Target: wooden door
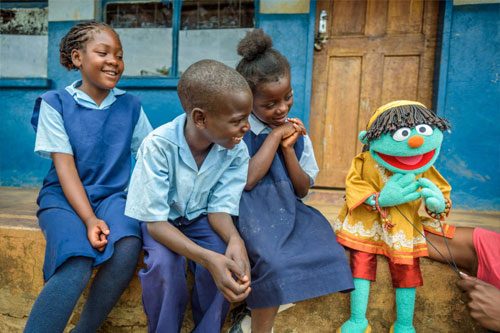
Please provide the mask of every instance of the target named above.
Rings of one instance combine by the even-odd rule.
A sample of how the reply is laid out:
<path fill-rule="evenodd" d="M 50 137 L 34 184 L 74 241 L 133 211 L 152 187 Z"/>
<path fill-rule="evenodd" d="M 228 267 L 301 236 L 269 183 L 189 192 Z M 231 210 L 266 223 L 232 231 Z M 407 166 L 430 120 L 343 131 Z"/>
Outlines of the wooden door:
<path fill-rule="evenodd" d="M 389 101 L 399 99 L 416 100 L 431 108 L 435 52 L 439 7 L 439 1 L 405 0 L 356 0 L 336 1 L 317 1 L 317 21 L 322 10 L 326 10 L 328 17 L 327 23 L 329 39 L 323 46 L 323 50 L 314 53 L 310 125 L 310 133 L 320 171 L 315 185 L 320 187 L 341 188 L 345 187 L 345 179 L 353 157 L 361 151 L 362 145 L 358 139 L 358 133 L 364 129 L 371 115 L 376 108 Z"/>

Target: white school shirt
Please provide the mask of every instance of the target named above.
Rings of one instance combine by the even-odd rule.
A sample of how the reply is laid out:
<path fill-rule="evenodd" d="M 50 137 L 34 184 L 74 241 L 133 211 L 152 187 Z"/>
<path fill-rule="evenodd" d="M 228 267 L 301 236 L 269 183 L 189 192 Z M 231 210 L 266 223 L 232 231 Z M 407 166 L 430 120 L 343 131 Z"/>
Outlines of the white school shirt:
<path fill-rule="evenodd" d="M 50 153 L 64 153 L 73 155 L 73 153 L 69 138 L 64 127 L 64 121 L 60 113 L 42 99 L 40 107 L 34 152 L 38 155 L 44 158 L 51 158 Z M 126 93 L 122 90 L 117 88 L 112 88 L 99 107 L 92 98 L 82 91 L 77 88 L 82 84 L 80 79 L 65 88 L 73 97 L 78 104 L 89 108 L 103 110 L 108 108 L 116 101 L 116 97 Z M 152 131 L 152 127 L 149 122 L 141 105 L 140 114 L 132 136 L 131 149 L 132 156 L 135 158 L 139 147 L 143 139 Z"/>

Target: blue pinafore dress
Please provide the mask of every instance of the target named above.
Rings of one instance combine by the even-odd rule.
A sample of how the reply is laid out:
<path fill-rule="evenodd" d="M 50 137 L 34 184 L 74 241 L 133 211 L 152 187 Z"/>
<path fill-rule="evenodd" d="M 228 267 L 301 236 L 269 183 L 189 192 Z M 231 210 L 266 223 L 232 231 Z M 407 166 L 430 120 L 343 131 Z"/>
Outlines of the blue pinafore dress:
<path fill-rule="evenodd" d="M 317 210 L 304 204 L 295 194 L 285 164 L 281 149 L 277 150 L 268 172 L 251 191 L 244 191 L 241 199 L 239 217 L 236 223 L 238 229 L 245 242 L 251 266 L 252 289 L 246 301 L 251 309 L 272 307 L 341 291 L 344 292 L 351 291 L 354 287 L 350 268 L 348 264 L 344 248 L 338 244 L 333 230 L 326 218 Z M 267 134 L 256 135 L 250 131 L 243 137 L 251 157 L 257 152 L 267 137 Z M 298 160 L 301 156 L 304 148 L 304 141 L 302 135 L 294 146 Z"/>
<path fill-rule="evenodd" d="M 61 114 L 72 149 L 78 174 L 86 192 L 91 206 L 97 217 L 105 221 L 111 231 L 105 250 L 100 252 L 93 248 L 88 240 L 86 227 L 68 202 L 64 194 L 53 163 L 44 181 L 37 200 L 39 207 L 37 214 L 40 226 L 46 239 L 46 247 L 43 271 L 45 282 L 49 279 L 60 265 L 72 256 L 82 256 L 94 258 L 94 267 L 108 260 L 113 254 L 115 241 L 127 236 L 142 237 L 138 220 L 124 216 L 127 189 L 131 171 L 131 152 L 130 147 L 134 129 L 140 115 L 141 105 L 140 99 L 127 93 L 115 97 L 116 101 L 108 108 L 103 110 L 88 108 L 77 103 L 65 89 L 45 93 L 36 101 L 31 121 L 36 133 L 41 101 L 42 99 Z"/>

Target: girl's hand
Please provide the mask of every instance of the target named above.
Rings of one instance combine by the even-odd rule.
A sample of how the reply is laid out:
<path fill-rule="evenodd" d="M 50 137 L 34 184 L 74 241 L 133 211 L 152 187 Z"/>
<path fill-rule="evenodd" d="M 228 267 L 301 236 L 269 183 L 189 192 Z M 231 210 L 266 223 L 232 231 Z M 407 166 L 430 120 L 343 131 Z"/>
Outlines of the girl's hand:
<path fill-rule="evenodd" d="M 103 252 L 107 244 L 107 237 L 110 233 L 109 229 L 107 225 L 104 220 L 99 219 L 94 216 L 84 221 L 87 228 L 87 236 L 90 243 L 92 247 L 101 252 Z"/>
<path fill-rule="evenodd" d="M 287 118 L 288 122 L 290 122 L 296 125 L 297 125 L 298 129 L 300 130 L 302 135 L 307 135 L 307 131 L 302 121 L 298 118 Z"/>
<path fill-rule="evenodd" d="M 279 138 L 282 140 L 287 138 L 294 134 L 297 130 L 296 125 L 293 123 L 289 122 L 285 122 L 285 123 L 273 129 L 272 132 L 277 132 Z"/>
<path fill-rule="evenodd" d="M 283 150 L 284 149 L 288 149 L 293 148 L 293 147 L 300 135 L 301 135 L 302 131 L 297 127 L 295 132 L 293 134 L 286 138 L 282 140 L 280 144 Z"/>

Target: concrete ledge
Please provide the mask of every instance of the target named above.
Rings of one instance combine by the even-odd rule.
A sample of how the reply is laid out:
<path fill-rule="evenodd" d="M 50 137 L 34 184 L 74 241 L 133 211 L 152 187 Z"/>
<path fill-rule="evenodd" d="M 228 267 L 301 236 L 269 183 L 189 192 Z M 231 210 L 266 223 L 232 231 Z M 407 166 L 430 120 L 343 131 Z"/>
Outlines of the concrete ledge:
<path fill-rule="evenodd" d="M 0 332 L 20 332 L 23 328 L 32 305 L 43 286 L 42 270 L 45 242 L 43 235 L 39 230 L 35 215 L 35 200 L 38 189 L 0 188 Z M 425 259 L 420 260 L 424 279 L 424 286 L 417 289 L 414 324 L 418 332 L 487 332 L 475 324 L 469 315 L 461 294 L 455 286 L 457 278 L 453 271 L 445 265 Z M 349 294 L 334 294 L 302 302 L 278 315 L 275 326 L 275 332 L 332 332 L 349 317 Z M 140 284 L 137 274 L 101 328 L 99 332 L 147 332 L 147 320 L 142 309 Z M 368 317 L 374 332 L 386 332 L 395 319 L 396 315 L 394 295 L 386 259 L 379 256 L 378 281 L 371 284 L 371 290 Z M 67 330 L 71 329 L 78 320 L 87 294 L 87 289 L 79 301 L 70 321 Z M 193 328 L 192 318 L 187 314 L 182 332 L 190 332 Z M 327 217 L 331 217 L 332 211 L 324 212 L 321 208 L 322 204 L 315 204 Z M 326 194 L 321 194 L 322 200 L 327 205 Z M 230 327 L 227 321 L 225 328 Z M 315 198 L 313 193 L 311 200 Z"/>

